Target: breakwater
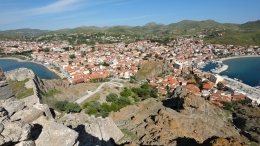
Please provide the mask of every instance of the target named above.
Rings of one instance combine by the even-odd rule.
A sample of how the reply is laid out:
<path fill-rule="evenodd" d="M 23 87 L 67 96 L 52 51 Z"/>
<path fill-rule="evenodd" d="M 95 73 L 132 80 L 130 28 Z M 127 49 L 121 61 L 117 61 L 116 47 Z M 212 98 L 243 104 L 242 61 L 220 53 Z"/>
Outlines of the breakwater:
<path fill-rule="evenodd" d="M 228 65 L 224 65 L 226 64 L 222 65 L 220 68 L 213 70 L 212 71 L 212 72 L 218 74 L 228 69 Z"/>

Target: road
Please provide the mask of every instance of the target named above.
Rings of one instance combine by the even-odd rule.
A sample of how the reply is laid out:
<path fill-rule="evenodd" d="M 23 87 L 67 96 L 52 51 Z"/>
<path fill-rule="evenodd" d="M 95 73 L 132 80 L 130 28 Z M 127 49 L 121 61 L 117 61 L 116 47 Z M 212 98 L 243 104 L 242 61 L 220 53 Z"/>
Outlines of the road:
<path fill-rule="evenodd" d="M 109 81 L 111 82 L 105 82 L 100 85 L 99 86 L 96 90 L 90 93 L 89 94 L 82 97 L 75 101 L 77 104 L 80 104 L 87 99 L 96 93 L 99 92 L 102 87 L 106 84 L 119 87 L 123 87 L 125 86 L 121 83 L 115 82 Z"/>

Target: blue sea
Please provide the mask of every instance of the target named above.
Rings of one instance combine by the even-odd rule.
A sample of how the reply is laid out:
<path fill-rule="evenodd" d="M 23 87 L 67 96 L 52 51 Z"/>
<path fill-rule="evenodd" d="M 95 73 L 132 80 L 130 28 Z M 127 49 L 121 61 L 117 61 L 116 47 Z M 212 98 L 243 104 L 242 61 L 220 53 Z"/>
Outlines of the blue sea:
<path fill-rule="evenodd" d="M 31 69 L 34 73 L 36 75 L 42 79 L 59 79 L 60 77 L 56 74 L 47 69 L 45 66 L 30 62 L 18 62 L 17 60 L 9 59 L 0 59 L 0 67 L 5 71 L 7 71 L 23 67 L 26 68 Z"/>
<path fill-rule="evenodd" d="M 229 68 L 225 71 L 219 74 L 221 75 L 225 75 L 229 77 L 230 78 L 237 78 L 242 80 L 243 82 L 244 83 L 251 86 L 260 86 L 260 57 L 247 57 L 243 58 L 239 58 L 231 59 L 223 61 L 223 64 L 225 64 L 229 66 Z M 210 71 L 212 69 L 216 67 L 216 65 L 214 64 L 209 64 L 202 69 L 202 70 L 206 71 Z"/>

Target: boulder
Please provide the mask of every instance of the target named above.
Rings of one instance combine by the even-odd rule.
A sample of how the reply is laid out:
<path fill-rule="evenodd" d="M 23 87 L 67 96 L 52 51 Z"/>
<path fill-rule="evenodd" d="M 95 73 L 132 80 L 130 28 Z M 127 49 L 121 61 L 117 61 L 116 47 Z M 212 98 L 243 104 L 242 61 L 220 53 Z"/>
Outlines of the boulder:
<path fill-rule="evenodd" d="M 57 123 L 54 121 L 50 121 L 45 118 L 43 116 L 39 118 L 33 123 L 41 125 L 42 127 L 40 134 L 36 140 L 35 141 L 36 146 L 73 146 L 75 143 L 78 136 L 78 133 L 75 131 L 61 124 Z"/>
<path fill-rule="evenodd" d="M 12 145 L 19 142 L 29 140 L 31 136 L 31 130 L 33 126 L 30 124 L 26 122 L 20 121 L 11 121 L 8 114 L 7 110 L 6 110 L 2 107 L 0 107 L 0 116 L 1 120 L 0 127 L 0 145 Z"/>
<path fill-rule="evenodd" d="M 115 141 L 116 142 L 120 140 L 124 135 L 121 131 L 116 125 L 111 118 L 106 117 L 108 118 L 95 117 L 87 115 L 83 113 L 78 113 L 80 114 L 67 114 L 58 120 L 61 121 L 67 126 L 70 126 L 76 131 L 79 133 L 78 142 L 79 143 L 75 145 L 81 146 L 86 145 L 113 145 Z"/>
<path fill-rule="evenodd" d="M 9 116 L 11 116 L 15 113 L 23 109 L 24 109 L 25 105 L 24 101 L 19 100 L 15 100 L 11 101 L 13 100 L 9 101 L 11 100 L 5 102 L 1 105 L 8 111 Z"/>
<path fill-rule="evenodd" d="M 14 97 L 14 94 L 11 87 L 7 81 L 6 82 L 6 77 L 1 67 L 0 69 L 0 100 L 5 100 L 9 98 Z"/>
<path fill-rule="evenodd" d="M 25 68 L 17 68 L 19 69 L 10 70 L 12 71 L 7 71 L 5 74 L 7 78 L 8 79 L 20 81 L 22 81 L 28 78 L 33 78 L 35 76 L 32 70 Z"/>

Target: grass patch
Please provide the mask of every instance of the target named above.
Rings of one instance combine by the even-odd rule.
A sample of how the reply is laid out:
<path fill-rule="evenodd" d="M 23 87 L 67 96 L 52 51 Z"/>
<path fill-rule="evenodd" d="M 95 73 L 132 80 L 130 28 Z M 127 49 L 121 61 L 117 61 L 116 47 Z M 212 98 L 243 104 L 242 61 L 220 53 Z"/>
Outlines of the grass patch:
<path fill-rule="evenodd" d="M 50 90 L 44 94 L 44 96 L 49 97 L 55 97 L 53 96 L 62 92 L 56 89 L 51 89 L 53 90 Z"/>
<path fill-rule="evenodd" d="M 135 135 L 137 134 L 135 134 L 129 130 L 125 128 L 121 129 L 120 129 L 124 135 L 124 137 L 122 137 L 119 141 L 119 143 L 126 141 L 130 141 L 128 140 L 133 141 L 137 141 L 139 138 Z"/>
<path fill-rule="evenodd" d="M 8 81 L 17 99 L 21 99 L 32 95 L 34 94 L 33 89 L 34 88 L 28 88 L 30 89 L 25 88 L 25 83 L 29 81 L 29 78 L 28 78 L 23 81 L 16 81 L 10 80 Z"/>

